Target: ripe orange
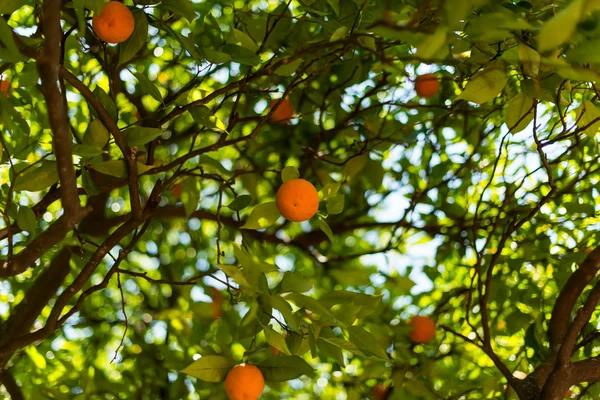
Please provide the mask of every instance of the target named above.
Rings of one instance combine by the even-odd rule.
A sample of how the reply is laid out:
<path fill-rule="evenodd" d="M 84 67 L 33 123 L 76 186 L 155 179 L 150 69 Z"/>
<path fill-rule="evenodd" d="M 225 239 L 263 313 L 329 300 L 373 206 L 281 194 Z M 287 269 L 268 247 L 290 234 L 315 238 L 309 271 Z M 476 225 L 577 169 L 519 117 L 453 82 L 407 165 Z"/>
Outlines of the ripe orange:
<path fill-rule="evenodd" d="M 373 388 L 372 395 L 372 396 L 374 400 L 384 400 L 386 399 L 387 391 L 384 385 L 380 383 L 379 383 Z"/>
<path fill-rule="evenodd" d="M 0 79 L 0 93 L 4 93 L 4 97 L 8 98 L 9 97 L 9 93 L 10 87 L 11 86 L 9 81 L 2 79 Z"/>
<path fill-rule="evenodd" d="M 285 182 L 279 189 L 276 195 L 276 205 L 281 214 L 290 221 L 297 222 L 306 221 L 315 215 L 319 206 L 319 197 L 316 188 L 309 182 L 303 179 L 292 179 Z"/>
<path fill-rule="evenodd" d="M 294 114 L 294 110 L 290 101 L 286 98 L 281 102 L 273 112 L 270 117 L 272 122 L 281 123 L 286 122 L 292 118 Z M 270 108 L 273 108 L 279 100 L 278 98 L 270 103 Z"/>
<path fill-rule="evenodd" d="M 211 304 L 212 310 L 213 310 L 212 317 L 213 320 L 216 320 L 221 317 L 222 313 L 222 308 L 221 306 L 223 302 L 223 298 L 221 295 L 219 290 L 213 287 L 211 290 L 212 294 L 211 297 L 213 301 Z"/>
<path fill-rule="evenodd" d="M 232 368 L 228 373 L 225 380 L 225 390 L 230 400 L 257 400 L 263 392 L 264 386 L 264 379 L 262 373 L 256 366 L 244 363 Z"/>
<path fill-rule="evenodd" d="M 415 328 L 410 332 L 409 336 L 412 342 L 419 344 L 423 344 L 427 343 L 432 340 L 435 336 L 435 329 L 436 331 L 435 322 L 431 318 L 422 316 L 416 316 L 411 319 L 412 320 L 408 323 Z"/>
<path fill-rule="evenodd" d="M 183 186 L 183 183 L 180 183 L 173 187 L 173 188 L 171 191 L 176 200 L 180 200 L 182 190 Z"/>
<path fill-rule="evenodd" d="M 97 36 L 102 40 L 113 44 L 125 42 L 132 34 L 134 30 L 134 18 L 128 7 L 121 3 L 116 1 L 109 1 L 99 14 L 100 15 L 92 17 L 92 26 Z"/>
<path fill-rule="evenodd" d="M 435 75 L 431 74 L 425 74 L 417 77 L 415 81 L 415 89 L 419 97 L 427 98 L 427 99 L 432 97 L 437 94 L 440 88 L 440 83 L 438 79 Z"/>

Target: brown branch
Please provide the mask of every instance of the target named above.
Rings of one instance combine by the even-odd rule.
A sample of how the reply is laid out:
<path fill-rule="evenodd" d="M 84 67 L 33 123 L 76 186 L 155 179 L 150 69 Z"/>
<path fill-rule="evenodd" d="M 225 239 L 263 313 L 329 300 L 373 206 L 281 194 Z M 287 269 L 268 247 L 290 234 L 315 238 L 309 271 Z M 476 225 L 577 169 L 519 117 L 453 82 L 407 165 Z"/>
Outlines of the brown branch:
<path fill-rule="evenodd" d="M 592 280 L 600 268 L 600 247 L 598 247 L 590 253 L 576 271 L 570 277 L 562 289 L 556 301 L 552 314 L 548 330 L 551 351 L 558 353 L 559 350 L 568 332 L 570 317 L 577 300 L 585 288 Z"/>
<path fill-rule="evenodd" d="M 45 0 L 43 4 L 44 21 L 43 26 L 45 38 L 44 46 L 37 60 L 37 68 L 42 83 L 41 87 L 48 109 L 48 116 L 53 135 L 53 150 L 56 157 L 58 172 L 60 180 L 60 189 L 67 230 L 73 229 L 79 216 L 80 208 L 75 172 L 72 159 L 72 142 L 66 104 L 58 85 L 58 72 L 60 64 L 61 54 L 62 29 L 60 23 L 61 0 Z"/>
<path fill-rule="evenodd" d="M 5 388 L 12 400 L 25 400 L 21 389 L 12 375 L 9 370 L 7 370 L 0 372 L 0 382 Z"/>
<path fill-rule="evenodd" d="M 37 259 L 47 252 L 52 247 L 62 241 L 66 234 L 72 230 L 74 225 L 80 222 L 92 209 L 88 207 L 84 207 L 79 213 L 76 220 L 71 220 L 64 214 L 44 232 L 39 235 L 30 242 L 29 245 L 8 260 L 0 264 L 0 278 L 4 278 L 17 275 L 25 271 L 28 267 L 33 266 Z"/>
<path fill-rule="evenodd" d="M 141 205 L 138 185 L 137 162 L 137 152 L 130 147 L 122 134 L 120 129 L 110 116 L 100 101 L 87 86 L 74 75 L 62 66 L 59 71 L 61 77 L 71 84 L 76 89 L 77 89 L 86 100 L 95 110 L 104 126 L 108 129 L 122 153 L 127 165 L 131 207 L 134 217 L 141 223 Z"/>
<path fill-rule="evenodd" d="M 28 333 L 41 312 L 63 283 L 70 269 L 69 263 L 71 252 L 69 248 L 63 248 L 46 269 L 37 277 L 35 281 L 28 290 L 23 299 L 15 308 L 11 310 L 10 316 L 4 324 L 6 327 L 0 340 L 0 344 L 4 344 L 10 340 Z"/>

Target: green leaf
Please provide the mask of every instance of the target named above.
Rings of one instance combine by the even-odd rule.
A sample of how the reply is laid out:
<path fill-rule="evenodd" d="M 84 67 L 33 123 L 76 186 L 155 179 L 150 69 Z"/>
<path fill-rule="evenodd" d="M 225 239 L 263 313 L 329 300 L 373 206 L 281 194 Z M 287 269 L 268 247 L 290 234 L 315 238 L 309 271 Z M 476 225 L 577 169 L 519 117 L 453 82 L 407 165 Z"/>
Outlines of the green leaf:
<path fill-rule="evenodd" d="M 239 211 L 247 207 L 252 201 L 252 196 L 245 194 L 239 196 L 232 201 L 229 205 L 227 205 L 228 208 L 234 211 Z"/>
<path fill-rule="evenodd" d="M 22 59 L 21 54 L 14 40 L 13 35 L 13 31 L 4 18 L 0 18 L 0 42 L 4 43 L 7 53 L 2 53 L 3 57 L 3 62 L 14 62 L 18 61 Z"/>
<path fill-rule="evenodd" d="M 104 125 L 99 119 L 94 119 L 89 125 L 87 130 L 82 139 L 83 144 L 97 149 L 103 149 L 108 142 L 110 138 L 110 133 Z"/>
<path fill-rule="evenodd" d="M 577 108 L 576 119 L 578 128 L 582 128 L 589 125 L 591 125 L 583 131 L 589 136 L 593 137 L 597 134 L 600 127 L 600 113 L 593 103 L 588 100 L 584 100 L 578 109 Z"/>
<path fill-rule="evenodd" d="M 85 0 L 73 0 L 73 7 L 77 20 L 78 36 L 83 36 L 86 30 L 85 11 Z"/>
<path fill-rule="evenodd" d="M 183 204 L 186 215 L 189 218 L 193 212 L 197 209 L 200 199 L 201 189 L 200 184 L 200 180 L 194 177 L 188 177 L 183 183 L 181 193 L 181 200 Z"/>
<path fill-rule="evenodd" d="M 118 118 L 118 113 L 115 102 L 113 100 L 101 87 L 97 86 L 93 92 L 95 96 L 99 99 L 101 103 L 108 113 L 112 120 L 116 122 Z"/>
<path fill-rule="evenodd" d="M 330 43 L 341 39 L 348 35 L 349 31 L 350 33 L 350 28 L 346 26 L 341 26 L 335 30 L 330 39 Z"/>
<path fill-rule="evenodd" d="M 330 358 L 336 361 L 340 366 L 345 367 L 345 362 L 344 355 L 341 348 L 335 346 L 324 340 L 323 341 L 321 337 L 317 339 L 316 343 L 319 350 L 320 357 L 323 361 L 323 359 Z M 321 334 L 324 332 L 322 330 Z"/>
<path fill-rule="evenodd" d="M 216 129 L 221 131 L 227 133 L 226 127 L 222 121 L 216 116 L 212 112 L 209 108 L 201 104 L 200 106 L 192 108 L 190 112 L 195 122 L 204 126 L 208 128 Z"/>
<path fill-rule="evenodd" d="M 224 176 L 230 176 L 232 172 L 227 169 L 218 161 L 204 154 L 199 157 L 199 164 L 206 170 L 216 172 Z"/>
<path fill-rule="evenodd" d="M 223 35 L 218 22 L 210 12 L 206 14 L 204 19 L 203 30 L 203 34 L 209 39 L 213 46 L 213 48 L 219 48 L 223 43 Z"/>
<path fill-rule="evenodd" d="M 336 195 L 331 198 L 327 200 L 326 207 L 329 214 L 337 215 L 343 212 L 345 199 L 344 193 L 339 195 Z"/>
<path fill-rule="evenodd" d="M 327 317 L 332 320 L 335 320 L 335 318 L 328 309 L 327 309 L 315 299 L 299 293 L 290 293 L 285 296 L 285 300 L 290 300 L 294 303 L 300 308 L 304 308 L 318 315 L 322 316 Z"/>
<path fill-rule="evenodd" d="M 279 356 L 266 359 L 257 365 L 261 371 L 266 381 L 277 382 L 282 382 L 298 378 L 303 375 L 313 374 L 312 368 L 301 358 L 297 356 Z"/>
<path fill-rule="evenodd" d="M 31 233 L 35 231 L 37 225 L 35 213 L 32 210 L 32 209 L 26 206 L 20 206 L 18 211 L 17 218 L 17 224 L 21 230 Z"/>
<path fill-rule="evenodd" d="M 439 27 L 434 34 L 428 36 L 417 48 L 416 55 L 422 59 L 426 59 L 439 58 L 439 54 L 446 41 L 448 30 L 446 27 Z"/>
<path fill-rule="evenodd" d="M 14 189 L 16 191 L 29 191 L 34 192 L 46 189 L 56 183 L 59 177 L 56 162 L 50 161 L 41 162 L 41 165 L 26 173 L 17 177 L 15 182 Z"/>
<path fill-rule="evenodd" d="M 346 179 L 350 180 L 358 174 L 363 171 L 366 165 L 369 158 L 368 154 L 363 154 L 358 156 L 350 158 L 345 164 L 342 173 Z"/>
<path fill-rule="evenodd" d="M 235 364 L 234 362 L 224 357 L 213 355 L 207 355 L 197 360 L 181 371 L 182 372 L 207 382 L 220 382 L 224 381 L 229 371 Z"/>
<path fill-rule="evenodd" d="M 89 173 L 87 169 L 82 169 L 81 173 L 82 179 L 82 185 L 84 189 L 86 192 L 87 196 L 93 196 L 99 193 L 99 191 L 97 187 L 91 178 Z"/>
<path fill-rule="evenodd" d="M 378 51 L 377 50 L 375 39 L 373 36 L 360 36 L 358 40 L 359 43 L 366 48 L 374 52 Z"/>
<path fill-rule="evenodd" d="M 184 17 L 191 23 L 196 19 L 196 15 L 189 0 L 163 0 L 161 3 L 161 7 L 169 10 Z"/>
<path fill-rule="evenodd" d="M 333 243 L 334 241 L 334 236 L 332 230 L 323 218 L 319 218 L 318 221 L 320 229 L 326 234 L 330 242 Z"/>
<path fill-rule="evenodd" d="M 134 126 L 123 131 L 123 135 L 130 147 L 137 146 L 142 146 L 158 138 L 162 135 L 163 131 L 162 129 Z"/>
<path fill-rule="evenodd" d="M 241 229 L 263 229 L 268 227 L 275 223 L 280 216 L 279 210 L 277 208 L 275 202 L 268 202 L 259 205 L 254 208 L 250 215 Z"/>
<path fill-rule="evenodd" d="M 132 59 L 142 48 L 146 46 L 148 33 L 148 22 L 146 14 L 141 10 L 138 9 L 133 12 L 135 27 L 132 34 L 128 40 L 120 45 L 120 52 L 119 63 L 124 64 Z"/>
<path fill-rule="evenodd" d="M 93 157 L 98 156 L 106 152 L 100 148 L 93 146 L 82 144 L 74 144 L 73 147 L 72 151 L 74 155 L 77 155 L 83 157 Z"/>
<path fill-rule="evenodd" d="M 254 53 L 258 50 L 258 46 L 251 37 L 244 32 L 237 29 L 233 28 L 229 35 L 228 42 L 234 44 L 241 43 L 241 46 L 245 48 Z"/>
<path fill-rule="evenodd" d="M 324 186 L 321 190 L 321 200 L 326 200 L 335 195 L 336 195 L 341 185 L 338 183 L 329 183 Z"/>
<path fill-rule="evenodd" d="M 327 0 L 327 2 L 333 10 L 337 16 L 339 16 L 340 10 L 340 0 Z"/>
<path fill-rule="evenodd" d="M 541 58 L 539 53 L 534 49 L 524 44 L 520 43 L 518 46 L 518 53 L 520 62 L 526 75 L 534 77 L 537 77 L 539 72 Z"/>
<path fill-rule="evenodd" d="M 282 293 L 296 292 L 301 293 L 310 291 L 313 287 L 313 284 L 309 281 L 305 279 L 300 277 L 297 273 L 286 272 L 278 286 L 279 286 L 279 292 Z"/>
<path fill-rule="evenodd" d="M 266 340 L 269 344 L 283 353 L 289 355 L 291 354 L 290 350 L 289 350 L 284 337 L 279 333 L 272 329 L 268 324 L 263 327 Z"/>
<path fill-rule="evenodd" d="M 134 73 L 134 76 L 138 79 L 141 89 L 142 94 L 147 94 L 155 99 L 160 102 L 162 102 L 162 96 L 160 91 L 156 85 L 148 78 L 144 74 L 138 73 Z"/>
<path fill-rule="evenodd" d="M 231 278 L 236 283 L 241 287 L 247 289 L 253 289 L 254 286 L 250 284 L 244 275 L 241 269 L 234 265 L 224 264 L 216 264 L 216 266 Z"/>
<path fill-rule="evenodd" d="M 283 316 L 286 322 L 292 329 L 296 329 L 298 325 L 298 319 L 294 313 L 290 304 L 284 299 L 280 296 L 276 295 L 268 295 L 269 301 L 272 307 L 280 312 Z M 291 348 L 289 347 L 292 354 L 294 351 L 293 347 Z"/>
<path fill-rule="evenodd" d="M 289 63 L 286 63 L 276 69 L 275 69 L 274 73 L 277 75 L 282 76 L 291 76 L 300 66 L 303 62 L 304 60 L 301 58 L 293 61 Z"/>
<path fill-rule="evenodd" d="M 222 49 L 223 52 L 231 56 L 231 60 L 240 64 L 246 65 L 253 66 L 259 65 L 261 61 L 260 57 L 250 50 L 241 46 L 233 44 L 226 44 Z"/>
<path fill-rule="evenodd" d="M 237 245 L 233 245 L 234 254 L 236 258 L 241 265 L 245 269 L 253 269 L 262 272 L 274 272 L 279 270 L 277 266 L 266 262 L 260 259 L 253 254 L 252 253 L 248 253 L 243 249 Z"/>
<path fill-rule="evenodd" d="M 517 133 L 525 129 L 533 119 L 534 114 L 533 110 L 534 100 L 523 93 L 519 93 L 508 102 L 505 108 L 505 121 L 508 128 L 513 134 Z"/>
<path fill-rule="evenodd" d="M 90 169 L 91 168 L 101 173 L 119 178 L 123 178 L 127 177 L 127 168 L 126 164 L 124 160 L 110 160 L 90 165 Z M 138 174 L 141 174 L 152 168 L 152 166 L 148 166 L 139 162 L 137 164 L 138 170 Z"/>
<path fill-rule="evenodd" d="M 464 90 L 457 99 L 467 100 L 478 104 L 482 104 L 491 101 L 500 94 L 508 81 L 508 76 L 505 71 L 503 61 L 497 61 L 490 64 L 486 69 L 475 74 L 468 82 Z"/>
<path fill-rule="evenodd" d="M 99 14 L 107 3 L 107 1 L 103 0 L 84 0 L 85 6 L 88 9 L 94 12 L 94 14 Z"/>
<path fill-rule="evenodd" d="M 224 63 L 229 62 L 232 60 L 231 56 L 225 53 L 206 47 L 202 48 L 202 52 L 207 61 L 214 64 L 220 64 Z"/>
<path fill-rule="evenodd" d="M 379 344 L 376 338 L 369 332 L 358 326 L 352 326 L 347 328 L 350 335 L 350 341 L 356 345 L 360 349 L 364 351 L 371 353 L 377 357 L 387 361 L 389 359 L 387 354 L 383 348 Z"/>
<path fill-rule="evenodd" d="M 544 23 L 537 38 L 539 51 L 543 52 L 554 49 L 569 40 L 576 30 L 577 24 L 581 17 L 583 8 L 585 4 L 585 0 L 574 0 L 566 7 L 559 12 L 553 17 Z"/>
<path fill-rule="evenodd" d="M 21 0 L 2 0 L 2 2 L 0 2 L 0 14 L 10 14 L 25 5 L 25 3 Z"/>
<path fill-rule="evenodd" d="M 296 179 L 300 176 L 299 172 L 297 168 L 292 166 L 286 166 L 282 171 L 281 175 L 283 182 L 287 182 L 289 180 Z"/>
<path fill-rule="evenodd" d="M 600 54 L 597 50 L 600 46 L 600 39 L 595 39 L 591 40 L 588 40 L 578 45 L 573 49 L 567 52 L 567 57 L 569 61 L 576 63 L 589 63 L 600 64 Z"/>
<path fill-rule="evenodd" d="M 365 357 L 365 354 L 353 343 L 348 341 L 341 338 L 334 337 L 330 338 L 326 337 L 320 337 L 319 339 L 327 342 L 342 349 L 347 351 L 360 357 Z"/>

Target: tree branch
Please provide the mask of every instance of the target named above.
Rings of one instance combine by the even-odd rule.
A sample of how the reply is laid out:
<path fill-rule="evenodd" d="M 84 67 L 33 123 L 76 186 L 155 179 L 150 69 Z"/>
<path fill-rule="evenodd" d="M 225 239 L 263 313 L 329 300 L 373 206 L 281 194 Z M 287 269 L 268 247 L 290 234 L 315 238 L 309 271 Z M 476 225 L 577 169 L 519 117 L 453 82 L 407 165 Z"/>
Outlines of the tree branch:
<path fill-rule="evenodd" d="M 11 397 L 11 400 L 25 400 L 22 392 L 16 381 L 12 375 L 8 370 L 0 372 L 0 384 L 2 384 Z"/>
<path fill-rule="evenodd" d="M 62 29 L 60 23 L 61 0 L 45 0 L 43 4 L 44 22 L 43 26 L 45 38 L 44 46 L 37 60 L 37 68 L 42 84 L 42 90 L 48 109 L 48 116 L 53 135 L 53 150 L 56 157 L 57 165 L 60 181 L 60 189 L 67 230 L 71 229 L 75 226 L 79 216 L 80 208 L 75 172 L 72 159 L 72 145 L 66 104 L 58 85 L 58 74 L 61 56 Z"/>

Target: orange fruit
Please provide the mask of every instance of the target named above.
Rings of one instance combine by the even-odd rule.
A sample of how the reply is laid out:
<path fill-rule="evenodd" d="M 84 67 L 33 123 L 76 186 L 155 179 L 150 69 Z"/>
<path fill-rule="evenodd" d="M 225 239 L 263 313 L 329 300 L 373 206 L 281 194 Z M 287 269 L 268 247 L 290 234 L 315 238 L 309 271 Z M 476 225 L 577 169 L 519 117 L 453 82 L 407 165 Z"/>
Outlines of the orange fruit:
<path fill-rule="evenodd" d="M 415 328 L 410 332 L 409 336 L 412 342 L 419 344 L 423 344 L 427 343 L 432 340 L 435 336 L 435 329 L 436 331 L 435 322 L 431 318 L 422 316 L 416 316 L 411 319 L 412 320 L 408 323 Z"/>
<path fill-rule="evenodd" d="M 106 42 L 115 44 L 124 42 L 131 36 L 134 30 L 134 18 L 128 7 L 121 3 L 116 1 L 109 1 L 98 15 L 92 18 L 92 26 L 97 36 L 102 40 Z"/>
<path fill-rule="evenodd" d="M 183 183 L 180 183 L 173 187 L 173 188 L 171 191 L 174 197 L 178 200 L 180 199 L 183 186 Z"/>
<path fill-rule="evenodd" d="M 373 388 L 372 395 L 372 396 L 374 400 L 384 400 L 386 399 L 387 391 L 384 385 L 380 383 L 379 383 Z"/>
<path fill-rule="evenodd" d="M 222 298 L 219 290 L 213 287 L 211 290 L 212 294 L 211 297 L 213 301 L 211 305 L 213 311 L 212 315 L 212 319 L 215 320 L 221 317 L 222 313 L 222 309 L 221 305 L 223 302 L 223 298 Z"/>
<path fill-rule="evenodd" d="M 435 75 L 431 74 L 425 74 L 417 77 L 415 81 L 415 89 L 418 96 L 425 98 L 430 98 L 437 94 L 440 88 L 440 83 L 438 79 Z"/>
<path fill-rule="evenodd" d="M 261 372 L 256 366 L 244 363 L 232 368 L 228 373 L 225 380 L 225 390 L 230 400 L 257 400 L 263 392 L 264 386 L 264 378 Z"/>
<path fill-rule="evenodd" d="M 286 97 L 277 107 L 273 112 L 270 117 L 272 122 L 283 123 L 291 119 L 294 114 L 294 110 L 290 101 Z M 280 99 L 274 100 L 270 103 L 270 108 L 273 108 L 279 100 Z"/>
<path fill-rule="evenodd" d="M 4 97 L 8 98 L 9 97 L 9 93 L 10 87 L 11 86 L 9 81 L 2 79 L 0 79 L 0 93 L 4 93 Z"/>
<path fill-rule="evenodd" d="M 281 214 L 290 221 L 297 222 L 306 221 L 315 215 L 318 210 L 319 204 L 319 197 L 316 188 L 309 182 L 303 179 L 292 179 L 285 182 L 279 189 L 276 195 L 276 205 Z"/>

